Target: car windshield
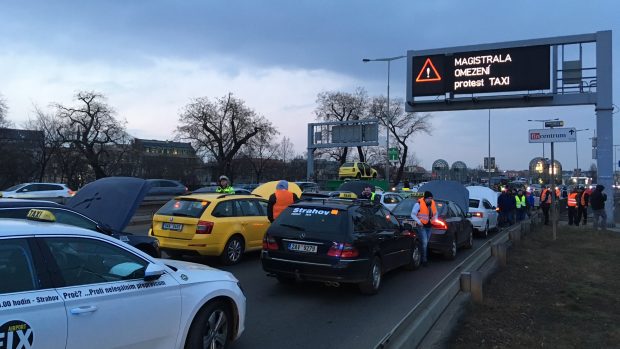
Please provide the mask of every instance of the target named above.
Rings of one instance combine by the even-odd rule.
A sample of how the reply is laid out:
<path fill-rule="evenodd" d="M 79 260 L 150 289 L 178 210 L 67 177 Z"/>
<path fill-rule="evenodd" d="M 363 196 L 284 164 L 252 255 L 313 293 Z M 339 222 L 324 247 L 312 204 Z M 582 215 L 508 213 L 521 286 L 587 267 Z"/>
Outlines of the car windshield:
<path fill-rule="evenodd" d="M 20 185 L 15 185 L 11 187 L 4 190 L 5 191 L 13 191 L 17 190 L 23 186 L 25 185 L 22 184 L 18 184 Z"/>
<path fill-rule="evenodd" d="M 474 199 L 469 199 L 469 207 L 472 208 L 478 208 L 479 206 L 480 200 Z"/>
<path fill-rule="evenodd" d="M 197 200 L 187 199 L 174 199 L 169 201 L 162 207 L 158 210 L 156 214 L 170 216 L 175 216 L 196 218 L 200 218 L 205 209 L 208 207 L 209 203 L 208 201 Z"/>
<path fill-rule="evenodd" d="M 346 233 L 347 211 L 335 209 L 318 207 L 289 207 L 271 224 L 306 232 L 306 236 L 310 237 L 315 235 L 330 236 L 341 236 Z"/>

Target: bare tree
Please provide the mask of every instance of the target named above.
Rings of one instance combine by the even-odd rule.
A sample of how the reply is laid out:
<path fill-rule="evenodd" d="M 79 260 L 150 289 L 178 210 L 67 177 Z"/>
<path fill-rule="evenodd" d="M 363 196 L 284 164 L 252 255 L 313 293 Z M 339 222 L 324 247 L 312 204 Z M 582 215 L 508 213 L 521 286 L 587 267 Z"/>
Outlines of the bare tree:
<path fill-rule="evenodd" d="M 242 148 L 243 158 L 248 161 L 251 165 L 255 175 L 254 183 L 259 183 L 262 181 L 263 173 L 267 165 L 275 159 L 280 151 L 280 145 L 271 141 L 265 134 L 260 133 L 257 136 L 253 138 Z"/>
<path fill-rule="evenodd" d="M 54 105 L 57 117 L 62 121 L 62 125 L 57 131 L 58 136 L 62 139 L 63 143 L 72 145 L 83 155 L 93 171 L 96 179 L 108 176 L 113 167 L 119 164 L 125 153 L 128 137 L 126 131 L 125 121 L 120 121 L 115 118 L 115 112 L 106 102 L 105 96 L 100 93 L 81 91 L 74 96 L 77 103 L 76 107 L 70 107 L 59 104 Z"/>
<path fill-rule="evenodd" d="M 45 112 L 37 106 L 35 104 L 35 117 L 26 121 L 23 125 L 25 129 L 36 130 L 43 132 L 43 138 L 40 140 L 39 149 L 35 157 L 39 167 L 38 179 L 41 183 L 44 179 L 47 167 L 53 157 L 59 154 L 59 151 L 63 145 L 63 139 L 59 136 L 62 126 L 62 122 L 56 115 Z"/>
<path fill-rule="evenodd" d="M 363 88 L 357 88 L 354 93 L 350 93 L 337 91 L 327 91 L 319 93 L 316 100 L 317 106 L 315 110 L 315 114 L 318 120 L 327 121 L 339 121 L 358 120 L 366 118 L 369 104 L 369 98 L 366 92 Z M 330 157 L 338 161 L 342 164 L 347 161 L 348 147 L 328 150 Z M 361 162 L 365 160 L 364 154 L 361 147 L 358 147 L 358 156 Z"/>
<path fill-rule="evenodd" d="M 181 125 L 177 127 L 177 134 L 179 138 L 190 141 L 198 152 L 216 162 L 220 173 L 230 174 L 232 169 L 232 162 L 243 146 L 256 136 L 262 135 L 266 140 L 275 134 L 276 130 L 266 118 L 257 114 L 254 110 L 248 108 L 242 100 L 234 97 L 232 93 L 212 101 L 205 97 L 195 99 L 184 108 L 180 115 L 179 121 Z"/>
<path fill-rule="evenodd" d="M 403 108 L 404 102 L 399 99 L 390 103 L 389 119 L 387 116 L 387 101 L 385 97 L 381 96 L 374 99 L 370 108 L 373 115 L 377 115 L 383 126 L 388 128 L 389 132 L 393 135 L 401 154 L 398 171 L 393 183 L 397 184 L 401 180 L 405 166 L 407 162 L 409 148 L 408 143 L 413 135 L 422 132 L 430 134 L 432 129 L 431 122 L 432 114 L 405 113 Z"/>
<path fill-rule="evenodd" d="M 7 119 L 8 107 L 5 99 L 0 94 L 0 128 L 4 128 L 11 127 L 12 123 Z"/>

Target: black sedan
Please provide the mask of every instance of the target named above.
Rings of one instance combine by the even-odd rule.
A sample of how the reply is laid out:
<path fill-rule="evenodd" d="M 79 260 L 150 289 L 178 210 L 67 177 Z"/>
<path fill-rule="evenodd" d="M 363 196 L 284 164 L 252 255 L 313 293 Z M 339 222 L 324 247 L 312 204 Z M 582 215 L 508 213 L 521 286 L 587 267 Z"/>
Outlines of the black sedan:
<path fill-rule="evenodd" d="M 429 241 L 428 248 L 430 251 L 442 253 L 447 259 L 455 259 L 458 247 L 472 248 L 473 244 L 473 227 L 467 216 L 456 203 L 448 200 L 435 200 L 438 212 L 438 219 L 432 221 L 432 226 L 431 237 Z M 404 223 L 414 224 L 411 215 L 412 209 L 419 198 L 413 197 L 404 200 L 395 207 L 392 212 L 396 216 L 398 220 Z"/>
<path fill-rule="evenodd" d="M 318 201 L 302 201 L 287 208 L 271 225 L 264 238 L 261 260 L 263 268 L 269 275 L 277 277 L 280 282 L 287 283 L 295 280 L 324 282 L 333 286 L 343 283 L 356 283 L 363 294 L 374 294 L 378 292 L 383 274 L 388 271 L 403 266 L 411 270 L 419 268 L 421 260 L 420 242 L 412 228 L 401 225 L 390 212 L 380 205 L 374 205 L 365 200 L 326 199 Z"/>

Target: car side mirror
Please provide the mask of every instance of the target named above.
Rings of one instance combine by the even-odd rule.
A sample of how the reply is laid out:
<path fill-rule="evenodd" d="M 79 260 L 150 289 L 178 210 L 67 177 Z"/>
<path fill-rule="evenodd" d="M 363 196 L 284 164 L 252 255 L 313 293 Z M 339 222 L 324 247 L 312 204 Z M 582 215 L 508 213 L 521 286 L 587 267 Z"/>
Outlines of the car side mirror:
<path fill-rule="evenodd" d="M 145 281 L 153 281 L 159 279 L 165 272 L 165 271 L 164 267 L 158 264 L 153 263 L 149 263 L 145 271 L 144 278 Z"/>

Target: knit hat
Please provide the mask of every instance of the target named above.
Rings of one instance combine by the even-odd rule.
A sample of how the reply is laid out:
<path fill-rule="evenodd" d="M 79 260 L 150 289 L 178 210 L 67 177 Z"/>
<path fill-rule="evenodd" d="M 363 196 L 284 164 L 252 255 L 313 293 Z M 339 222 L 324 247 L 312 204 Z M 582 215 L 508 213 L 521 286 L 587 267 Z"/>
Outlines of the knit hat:
<path fill-rule="evenodd" d="M 424 194 L 424 199 L 428 198 L 432 198 L 433 196 L 433 194 L 429 191 L 425 191 Z"/>
<path fill-rule="evenodd" d="M 288 182 L 285 180 L 281 180 L 277 183 L 276 188 L 278 190 L 287 190 L 288 188 Z"/>

